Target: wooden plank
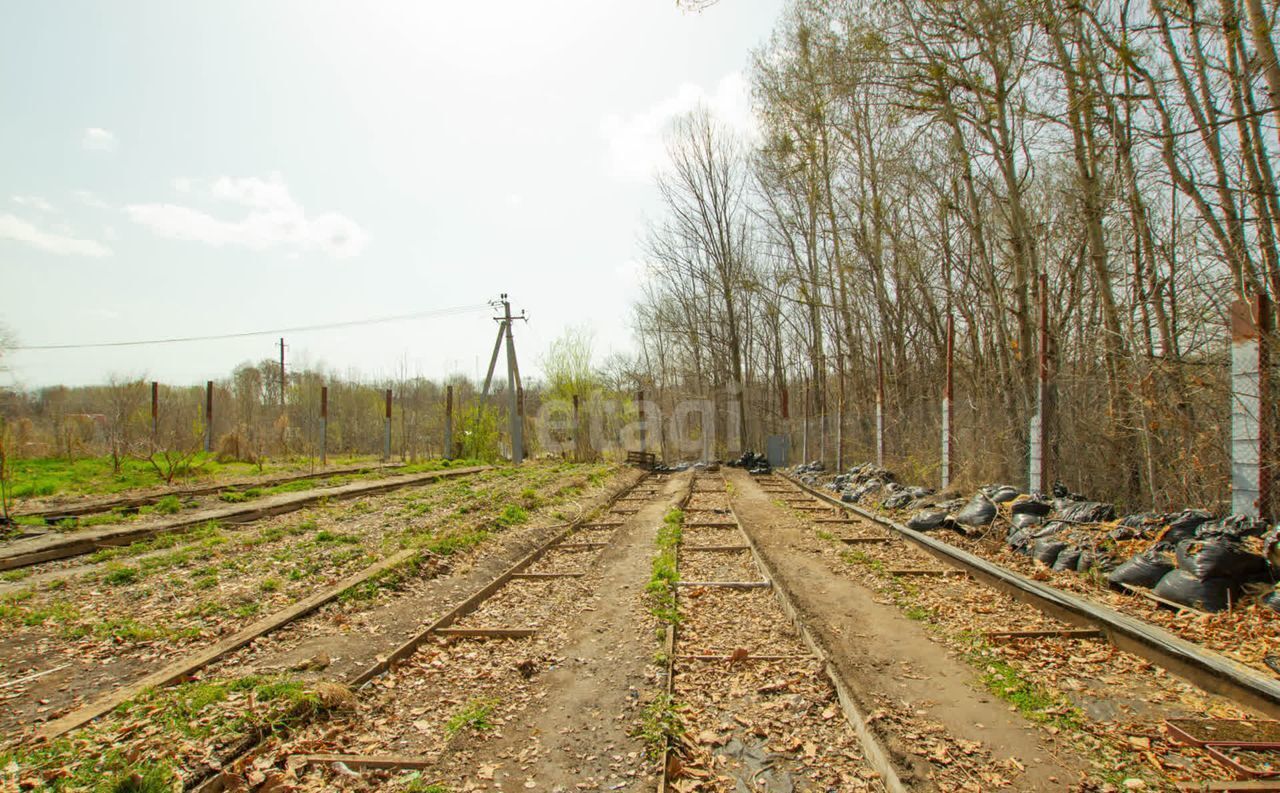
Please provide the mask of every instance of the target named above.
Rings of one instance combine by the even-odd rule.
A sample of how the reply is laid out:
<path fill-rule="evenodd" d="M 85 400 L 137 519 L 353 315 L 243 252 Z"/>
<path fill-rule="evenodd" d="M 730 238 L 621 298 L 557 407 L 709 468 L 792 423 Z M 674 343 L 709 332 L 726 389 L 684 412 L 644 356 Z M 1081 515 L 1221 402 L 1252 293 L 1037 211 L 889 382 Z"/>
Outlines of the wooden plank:
<path fill-rule="evenodd" d="M 124 525 L 106 526 L 68 532 L 57 532 L 26 540 L 17 541 L 0 548 L 0 571 L 88 553 L 104 545 L 124 544 L 157 535 L 185 530 L 212 521 L 236 523 L 248 522 L 301 509 L 324 500 L 331 501 L 374 495 L 426 482 L 466 475 L 488 470 L 487 466 L 438 471 L 306 491 L 262 498 L 251 505 L 238 505 L 201 510 L 180 518 L 146 526 Z"/>
<path fill-rule="evenodd" d="M 1159 597 L 1149 590 L 1133 585 L 1121 582 L 1120 586 L 1130 593 L 1136 595 L 1152 602 L 1159 606 L 1163 606 L 1180 611 L 1186 611 L 1206 616 L 1210 613 L 1197 608 Z"/>
<path fill-rule="evenodd" d="M 548 572 L 546 573 L 517 573 L 512 575 L 512 579 L 518 579 L 539 580 L 561 578 L 574 578 L 583 577 L 586 573 L 578 572 Z"/>
<path fill-rule="evenodd" d="M 1085 628 L 1101 628 L 1114 646 L 1143 657 L 1180 676 L 1208 692 L 1225 696 L 1274 718 L 1280 717 L 1280 682 L 1227 659 L 1220 654 L 1189 642 L 1164 629 L 1133 616 L 1030 579 L 924 533 L 913 530 L 854 505 L 844 504 L 794 479 L 799 486 L 823 500 L 885 527 L 924 548 L 941 561 L 968 572 L 978 580 L 1033 606 L 1062 621 Z"/>
<path fill-rule="evenodd" d="M 725 588 L 736 589 L 745 589 L 768 588 L 772 586 L 770 581 L 749 582 L 721 581 L 678 581 L 677 586 L 690 587 Z"/>
<path fill-rule="evenodd" d="M 1105 634 L 1101 630 L 1091 629 L 1058 629 L 1056 630 L 1029 630 L 1007 631 L 990 631 L 983 634 L 988 640 L 1000 642 L 1026 638 L 1056 638 L 1088 640 L 1105 638 Z"/>
<path fill-rule="evenodd" d="M 749 551 L 751 546 L 743 545 L 711 545 L 707 546 L 680 546 L 680 553 L 695 552 L 732 552 Z"/>
<path fill-rule="evenodd" d="M 732 521 L 696 521 L 682 524 L 682 528 L 737 528 L 737 523 Z"/>
<path fill-rule="evenodd" d="M 866 522 L 845 518 L 814 518 L 812 523 L 831 524 L 858 525 L 862 525 Z"/>
<path fill-rule="evenodd" d="M 310 765 L 325 765 L 335 763 L 341 763 L 354 770 L 423 770 L 432 768 L 438 761 L 423 757 L 388 755 L 383 756 L 347 754 L 306 754 L 287 757 L 286 767 L 298 768 Z"/>
<path fill-rule="evenodd" d="M 962 575 L 966 572 L 958 570 L 941 568 L 905 568 L 901 569 L 889 569 L 887 572 L 892 575 L 901 576 L 935 576 Z"/>
<path fill-rule="evenodd" d="M 888 542 L 891 538 L 887 536 L 879 537 L 838 537 L 841 542 L 848 544 L 879 543 Z"/>
<path fill-rule="evenodd" d="M 165 686 L 187 677 L 199 669 L 337 598 L 344 592 L 382 573 L 407 562 L 417 555 L 417 550 L 405 550 L 341 581 L 336 585 L 255 622 L 242 630 L 204 649 L 171 663 L 133 683 L 117 688 L 96 700 L 42 726 L 38 735 L 48 739 L 53 739 L 86 724 L 103 715 L 149 688 Z"/>
<path fill-rule="evenodd" d="M 1219 793 L 1248 793 L 1256 791 L 1280 791 L 1280 781 L 1272 780 L 1214 780 L 1216 781 L 1184 782 L 1177 783 L 1177 790 L 1182 791 L 1201 791 Z"/>
<path fill-rule="evenodd" d="M 434 632 L 442 636 L 465 638 L 527 638 L 535 635 L 537 631 L 532 629 L 484 628 L 458 628 L 447 627 L 438 629 Z"/>
<path fill-rule="evenodd" d="M 737 657 L 730 655 L 679 655 L 675 657 L 679 660 L 696 661 L 732 661 L 736 662 L 747 661 L 803 660 L 813 658 L 807 654 L 777 655 L 760 655 L 750 654 L 744 657 Z"/>
<path fill-rule="evenodd" d="M 557 546 L 550 550 L 582 550 L 595 549 L 607 547 L 610 543 L 602 542 L 578 542 L 576 543 L 565 543 Z"/>

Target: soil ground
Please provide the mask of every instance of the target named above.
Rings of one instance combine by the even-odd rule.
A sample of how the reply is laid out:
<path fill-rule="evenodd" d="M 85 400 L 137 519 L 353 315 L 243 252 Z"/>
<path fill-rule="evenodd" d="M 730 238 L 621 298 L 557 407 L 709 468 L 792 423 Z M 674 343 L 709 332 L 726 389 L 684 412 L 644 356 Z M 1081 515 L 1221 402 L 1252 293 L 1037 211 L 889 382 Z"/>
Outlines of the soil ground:
<path fill-rule="evenodd" d="M 883 699 L 902 704 L 920 716 L 943 725 L 950 736 L 983 742 L 998 761 L 1013 759 L 1027 769 L 1010 790 L 1064 790 L 1087 765 L 1072 750 L 1010 710 L 1007 705 L 978 687 L 973 669 L 947 652 L 917 623 L 905 617 L 896 606 L 878 603 L 875 593 L 836 573 L 821 556 L 823 543 L 811 527 L 777 504 L 744 471 L 732 470 L 725 474 L 735 489 L 734 505 L 745 530 L 780 578 L 774 584 L 784 588 L 867 713 L 877 711 Z M 931 770 L 927 761 L 913 752 L 908 738 L 891 733 L 882 735 L 885 744 L 902 770 L 904 784 L 926 784 Z"/>

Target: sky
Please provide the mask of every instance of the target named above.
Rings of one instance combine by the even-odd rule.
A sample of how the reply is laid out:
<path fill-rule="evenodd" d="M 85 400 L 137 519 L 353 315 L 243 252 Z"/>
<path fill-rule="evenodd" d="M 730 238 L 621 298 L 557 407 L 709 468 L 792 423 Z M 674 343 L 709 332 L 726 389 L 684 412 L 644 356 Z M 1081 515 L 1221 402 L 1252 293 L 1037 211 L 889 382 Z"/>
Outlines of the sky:
<path fill-rule="evenodd" d="M 630 307 L 643 271 L 639 242 L 645 219 L 660 213 L 652 178 L 664 159 L 663 133 L 672 118 L 703 102 L 732 126 L 750 127 L 748 58 L 769 36 L 783 0 L 725 0 L 693 14 L 669 0 L 453 3 L 224 0 L 198 4 L 135 0 L 117 3 L 0 0 L 0 153 L 0 319 L 22 347 L 229 334 L 478 307 L 444 316 L 285 334 L 291 363 L 323 366 L 340 375 L 483 376 L 497 329 L 486 303 L 505 291 L 529 319 L 514 328 L 522 371 L 535 375 L 548 345 L 571 326 L 593 332 L 597 359 L 631 350 Z M 0 384 L 31 388 L 139 377 L 180 385 L 222 378 L 241 362 L 277 357 L 276 335 L 204 342 L 72 350 L 15 350 L 5 355 Z"/>

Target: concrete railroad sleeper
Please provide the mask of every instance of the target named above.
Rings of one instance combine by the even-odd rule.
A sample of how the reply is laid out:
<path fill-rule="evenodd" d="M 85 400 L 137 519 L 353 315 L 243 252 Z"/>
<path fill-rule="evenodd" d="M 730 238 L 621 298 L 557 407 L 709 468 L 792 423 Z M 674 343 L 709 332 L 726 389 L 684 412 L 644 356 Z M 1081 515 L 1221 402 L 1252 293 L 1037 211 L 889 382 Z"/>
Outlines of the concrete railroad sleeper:
<path fill-rule="evenodd" d="M 394 666 L 412 656 L 433 635 L 490 634 L 490 638 L 521 638 L 533 632 L 516 629 L 450 629 L 452 625 L 477 609 L 508 582 L 536 576 L 524 571 L 584 526 L 589 524 L 592 516 L 604 513 L 643 483 L 648 483 L 653 474 L 643 474 L 640 478 L 611 495 L 604 504 L 575 520 L 453 608 L 345 683 L 356 689 L 362 689 L 374 679 L 392 670 Z M 196 793 L 219 793 L 228 789 L 226 776 L 219 772 L 189 781 L 185 788 Z M 421 758 L 371 757 L 357 764 L 365 768 L 394 768 L 407 769 L 420 767 Z M 267 735 L 252 735 L 231 751 L 221 762 L 221 768 L 233 768 L 241 758 L 249 754 L 263 742 Z M 295 766 L 317 762 L 316 756 L 306 755 L 290 759 Z"/>
<path fill-rule="evenodd" d="M 295 511 L 326 500 L 340 500 L 380 494 L 433 481 L 473 474 L 489 470 L 489 465 L 443 470 L 325 488 L 267 497 L 254 504 L 231 505 L 198 511 L 177 519 L 146 526 L 120 525 L 51 534 L 10 543 L 0 549 L 0 571 L 91 553 L 105 546 L 123 545 L 157 535 L 180 531 L 211 521 L 245 523 Z"/>
<path fill-rule="evenodd" d="M 784 473 L 783 478 L 818 500 L 850 512 L 890 530 L 921 547 L 939 560 L 1064 622 L 1083 628 L 1099 630 L 1111 644 L 1122 650 L 1138 655 L 1187 680 L 1207 692 L 1224 696 L 1273 718 L 1280 718 L 1280 681 L 1272 680 L 1215 652 L 1186 641 L 1166 630 L 1098 603 L 1094 603 L 1033 580 L 930 536 L 851 504 L 844 503 Z"/>

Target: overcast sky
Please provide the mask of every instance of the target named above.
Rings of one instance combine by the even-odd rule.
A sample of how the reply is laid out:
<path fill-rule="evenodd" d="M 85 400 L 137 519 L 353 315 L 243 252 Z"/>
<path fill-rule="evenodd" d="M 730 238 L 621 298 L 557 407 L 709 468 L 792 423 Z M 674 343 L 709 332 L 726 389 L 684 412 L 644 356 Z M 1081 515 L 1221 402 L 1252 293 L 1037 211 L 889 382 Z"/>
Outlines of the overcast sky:
<path fill-rule="evenodd" d="M 26 346 L 233 333 L 407 314 L 484 303 L 505 290 L 532 319 L 515 330 L 523 368 L 536 372 L 539 356 L 568 324 L 594 329 L 598 356 L 630 348 L 628 320 L 643 219 L 657 213 L 651 176 L 662 158 L 662 131 L 671 118 L 702 100 L 737 126 L 750 118 L 745 72 L 750 50 L 764 42 L 781 8 L 780 0 L 726 0 L 696 15 L 680 11 L 673 0 L 530 2 L 148 2 L 88 3 L 4 0 L 0 37 L 0 318 Z M 433 377 L 485 367 L 496 328 L 485 310 L 447 317 L 288 335 L 289 358 L 376 378 L 399 368 Z M 30 387 L 101 382 L 114 373 L 182 384 L 225 376 L 237 363 L 276 356 L 273 337 L 93 350 L 12 352 L 2 382 Z"/>

